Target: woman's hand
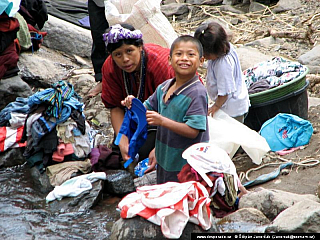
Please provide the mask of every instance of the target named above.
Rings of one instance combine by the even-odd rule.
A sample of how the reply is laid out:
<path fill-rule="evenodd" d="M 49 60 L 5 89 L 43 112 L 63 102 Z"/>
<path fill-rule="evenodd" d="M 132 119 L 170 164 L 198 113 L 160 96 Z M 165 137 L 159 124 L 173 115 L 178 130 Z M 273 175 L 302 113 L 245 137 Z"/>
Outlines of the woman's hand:
<path fill-rule="evenodd" d="M 128 155 L 129 143 L 129 142 L 127 137 L 128 136 L 122 135 L 119 145 L 119 147 L 123 160 L 126 161 L 131 157 Z"/>
<path fill-rule="evenodd" d="M 155 167 L 157 163 L 155 155 L 155 147 L 149 154 L 149 165 L 148 169 L 145 170 L 145 173 L 151 172 L 156 169 L 155 168 Z"/>
<path fill-rule="evenodd" d="M 125 99 L 121 101 L 121 104 L 129 109 L 131 108 L 132 103 L 132 99 L 136 98 L 132 95 L 128 95 Z"/>

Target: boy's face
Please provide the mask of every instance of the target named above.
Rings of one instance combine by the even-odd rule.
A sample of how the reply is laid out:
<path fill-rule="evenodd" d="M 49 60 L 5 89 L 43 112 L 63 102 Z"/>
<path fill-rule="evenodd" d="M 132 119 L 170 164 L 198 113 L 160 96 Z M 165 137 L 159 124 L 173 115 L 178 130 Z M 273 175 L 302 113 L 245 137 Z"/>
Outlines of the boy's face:
<path fill-rule="evenodd" d="M 113 59 L 118 66 L 120 68 L 125 71 L 129 73 L 136 71 L 140 69 L 141 55 L 142 47 L 138 47 L 134 45 L 130 45 L 124 44 L 122 46 L 113 51 L 111 55 Z"/>
<path fill-rule="evenodd" d="M 195 74 L 199 66 L 201 66 L 204 60 L 203 56 L 200 58 L 197 46 L 192 42 L 188 41 L 184 42 L 185 41 L 180 41 L 182 42 L 177 43 L 172 52 L 172 56 L 170 57 L 169 55 L 169 63 L 173 68 L 177 77 L 189 79 L 193 77 Z"/>

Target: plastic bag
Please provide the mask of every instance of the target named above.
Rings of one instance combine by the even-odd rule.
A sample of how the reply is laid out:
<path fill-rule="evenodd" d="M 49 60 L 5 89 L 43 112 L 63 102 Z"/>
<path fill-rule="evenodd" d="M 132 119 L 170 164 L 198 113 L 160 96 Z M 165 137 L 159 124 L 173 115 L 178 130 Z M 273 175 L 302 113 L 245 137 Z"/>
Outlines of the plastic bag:
<path fill-rule="evenodd" d="M 270 148 L 265 138 L 264 138 L 257 132 L 249 128 L 245 125 L 239 122 L 231 117 L 221 110 L 219 110 L 212 117 L 208 116 L 209 132 L 210 138 L 209 142 L 213 143 L 223 149 L 229 154 L 230 158 L 232 158 L 240 146 L 245 151 L 255 164 L 260 164 L 264 155 L 270 150 Z"/>
<path fill-rule="evenodd" d="M 149 166 L 148 164 L 149 162 L 149 158 L 147 158 L 141 161 L 135 166 L 134 171 L 134 172 L 136 176 L 141 177 L 145 174 L 144 173 Z"/>
<path fill-rule="evenodd" d="M 313 129 L 312 124 L 308 121 L 301 118 L 293 114 L 279 113 L 274 117 L 266 121 L 262 126 L 260 132 L 261 136 L 265 138 L 269 145 L 272 151 L 277 151 L 285 149 L 288 149 L 301 146 L 308 144 L 313 133 Z"/>
<path fill-rule="evenodd" d="M 236 168 L 234 164 L 226 152 L 221 148 L 211 143 L 196 143 L 189 147 L 183 152 L 182 157 L 187 160 L 190 166 L 200 174 L 203 179 L 207 183 L 210 188 L 213 184 L 209 177 L 205 174 L 209 172 L 226 173 L 234 175 L 234 185 L 236 190 L 238 190 L 238 186 L 237 183 L 239 179 L 236 172 Z"/>
<path fill-rule="evenodd" d="M 163 14 L 160 9 L 161 0 L 105 0 L 105 12 L 106 18 L 110 26 L 120 23 L 126 23 L 130 24 L 143 33 L 143 39 L 145 43 L 152 43 L 157 44 L 164 47 L 170 48 L 171 44 L 177 37 L 177 35 L 172 26 L 168 20 Z"/>

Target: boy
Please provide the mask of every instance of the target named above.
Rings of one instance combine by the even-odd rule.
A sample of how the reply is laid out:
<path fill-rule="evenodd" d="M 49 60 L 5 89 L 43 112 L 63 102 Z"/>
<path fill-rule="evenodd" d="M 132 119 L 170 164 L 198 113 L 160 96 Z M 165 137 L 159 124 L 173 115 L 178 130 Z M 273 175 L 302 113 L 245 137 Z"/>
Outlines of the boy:
<path fill-rule="evenodd" d="M 175 72 L 175 78 L 167 80 L 158 86 L 156 90 L 144 103 L 147 110 L 146 116 L 148 124 L 157 126 L 157 134 L 155 148 L 149 155 L 149 162 L 150 166 L 146 172 L 152 170 L 157 162 L 157 184 L 161 184 L 170 181 L 178 182 L 177 174 L 187 162 L 182 157 L 182 152 L 190 146 L 196 143 L 209 141 L 208 123 L 207 122 L 208 102 L 206 89 L 196 74 L 198 68 L 204 62 L 203 51 L 201 44 L 198 40 L 191 36 L 184 35 L 179 37 L 173 42 L 170 50 L 169 63 L 173 68 Z M 129 96 L 121 103 L 130 109 L 133 96 Z"/>

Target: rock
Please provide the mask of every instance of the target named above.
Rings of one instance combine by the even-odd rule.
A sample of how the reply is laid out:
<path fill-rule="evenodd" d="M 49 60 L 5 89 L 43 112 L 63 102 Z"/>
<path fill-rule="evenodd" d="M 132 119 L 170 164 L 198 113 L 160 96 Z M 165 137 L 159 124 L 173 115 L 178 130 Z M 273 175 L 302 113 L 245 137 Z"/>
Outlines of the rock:
<path fill-rule="evenodd" d="M 270 60 L 272 60 L 273 56 L 269 55 L 266 55 L 262 53 L 257 49 L 252 47 L 246 46 L 241 46 L 243 47 L 238 47 L 236 50 L 240 61 L 241 67 L 243 71 L 247 69 L 252 67 L 258 63 Z"/>
<path fill-rule="evenodd" d="M 160 226 L 154 224 L 146 220 L 141 217 L 136 217 L 129 219 L 124 219 L 120 218 L 119 220 L 115 222 L 112 228 L 111 234 L 109 240 L 115 240 L 119 239 L 123 240 L 140 239 L 152 239 L 161 240 L 167 239 L 162 234 Z M 191 233 L 215 233 L 219 232 L 216 226 L 211 227 L 207 232 L 200 227 L 192 223 L 188 222 L 184 229 L 182 234 L 179 239 L 183 240 L 190 239 Z"/>
<path fill-rule="evenodd" d="M 25 163 L 26 161 L 26 160 L 23 155 L 23 151 L 25 151 L 21 148 L 11 148 L 4 152 L 0 152 L 0 169 L 10 167 L 21 165 Z"/>
<path fill-rule="evenodd" d="M 288 208 L 279 214 L 274 220 L 271 226 L 266 229 L 266 231 L 275 230 L 282 233 L 298 233 L 296 232 L 305 233 L 320 233 L 320 224 L 319 226 L 320 219 L 320 203 L 310 200 L 304 200 L 306 201 L 301 201 Z"/>
<path fill-rule="evenodd" d="M 217 221 L 217 225 L 222 232 L 231 232 L 254 233 L 259 233 L 257 232 L 263 233 L 265 229 L 269 224 L 270 226 L 270 220 L 260 211 L 254 208 L 242 208 L 237 211 L 230 214 Z"/>
<path fill-rule="evenodd" d="M 305 53 L 298 58 L 298 61 L 302 64 L 307 65 L 309 69 L 309 73 L 316 73 L 320 72 L 320 44 L 318 44 L 309 51 Z"/>
<path fill-rule="evenodd" d="M 190 4 L 203 5 L 217 5 L 222 3 L 224 1 L 222 0 L 186 0 L 185 2 Z"/>
<path fill-rule="evenodd" d="M 244 14 L 245 12 L 235 8 L 236 7 L 234 7 L 230 5 L 222 5 L 220 8 L 220 10 L 226 12 L 230 12 L 238 14 Z M 238 18 L 236 23 L 234 23 L 234 21 L 235 20 L 231 19 L 231 23 L 235 25 L 238 23 L 239 19 Z"/>
<path fill-rule="evenodd" d="M 161 12 L 167 17 L 172 17 L 173 15 L 178 16 L 185 14 L 189 12 L 189 9 L 187 5 L 186 4 L 178 3 L 173 3 L 169 4 L 163 5 L 161 7 Z"/>
<path fill-rule="evenodd" d="M 147 173 L 142 176 L 143 177 L 138 177 L 134 179 L 134 184 L 135 188 L 142 186 L 148 185 L 152 185 L 157 184 L 156 177 L 156 171 L 152 171 L 152 172 Z"/>
<path fill-rule="evenodd" d="M 135 189 L 133 179 L 131 175 L 128 171 L 122 170 L 107 170 L 107 179 L 105 182 L 105 191 L 113 195 L 124 195 L 129 193 L 135 191 Z"/>
<path fill-rule="evenodd" d="M 260 3 L 256 2 L 251 2 L 249 8 L 249 12 L 255 12 L 262 11 L 266 9 L 266 6 Z"/>
<path fill-rule="evenodd" d="M 99 180 L 92 183 L 92 189 L 89 191 L 82 192 L 79 196 L 70 198 L 64 198 L 59 201 L 60 200 L 55 200 L 49 203 L 48 205 L 49 209 L 53 212 L 65 213 L 76 212 L 85 212 L 96 205 L 98 203 L 102 196 L 102 192 L 104 184 L 104 180 Z"/>
<path fill-rule="evenodd" d="M 259 39 L 252 42 L 246 43 L 245 46 L 261 46 L 267 48 L 268 48 L 274 45 L 280 45 L 284 44 L 285 41 L 283 39 L 271 37 L 267 37 L 265 38 Z"/>
<path fill-rule="evenodd" d="M 297 9 L 302 7 L 301 2 L 300 0 L 279 0 L 275 7 L 273 8 L 273 12 L 276 13 L 278 13 L 295 9 Z"/>
<path fill-rule="evenodd" d="M 60 53 L 51 49 L 45 47 L 41 47 L 40 49 L 32 54 L 29 52 L 22 52 L 20 55 L 18 65 L 20 69 L 20 75 L 23 80 L 30 86 L 37 88 L 46 88 L 51 87 L 52 83 L 65 78 L 69 75 L 71 70 L 79 68 L 78 64 L 74 63 L 71 59 L 71 57 L 67 57 L 67 55 L 63 55 Z"/>
<path fill-rule="evenodd" d="M 268 219 L 272 220 L 276 218 L 279 213 L 288 208 L 299 202 L 310 201 L 320 202 L 316 195 L 308 194 L 297 194 L 283 191 L 274 189 L 270 189 L 259 188 L 255 190 L 257 191 L 249 192 L 240 198 L 239 205 L 239 209 L 251 207 L 249 208 L 255 208 L 261 211 Z"/>
<path fill-rule="evenodd" d="M 35 188 L 42 193 L 46 193 L 46 194 L 53 190 L 53 187 L 50 182 L 49 178 L 45 172 L 44 173 L 40 173 L 37 167 L 32 167 L 31 169 L 30 167 L 30 172 L 34 185 Z"/>
<path fill-rule="evenodd" d="M 15 101 L 17 97 L 23 97 L 25 98 L 31 95 L 32 95 L 32 91 L 31 87 L 18 76 L 14 76 L 14 77 L 3 79 L 0 80 L 0 100 L 1 98 L 0 105 L 0 111 L 4 108 L 10 103 Z"/>
<path fill-rule="evenodd" d="M 92 39 L 90 30 L 83 28 L 50 15 L 48 15 L 48 20 L 45 24 L 42 30 L 48 33 L 44 40 L 43 45 L 44 45 L 52 49 L 55 49 L 69 54 L 73 54 L 77 55 L 81 57 L 91 57 Z"/>

